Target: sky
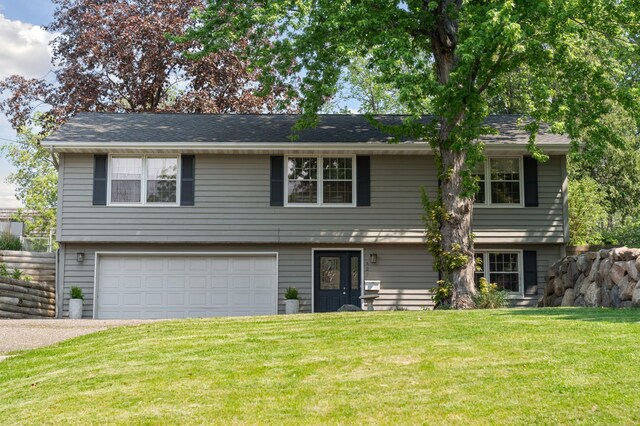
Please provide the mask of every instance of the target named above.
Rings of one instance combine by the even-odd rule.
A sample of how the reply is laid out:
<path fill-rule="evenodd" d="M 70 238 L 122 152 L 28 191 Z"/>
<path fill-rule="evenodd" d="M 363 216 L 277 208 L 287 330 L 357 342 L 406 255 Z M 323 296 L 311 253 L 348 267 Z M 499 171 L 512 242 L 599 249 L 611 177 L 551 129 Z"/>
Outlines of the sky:
<path fill-rule="evenodd" d="M 52 69 L 49 43 L 54 36 L 46 31 L 41 27 L 51 22 L 53 17 L 54 7 L 50 0 L 0 0 L 0 80 L 16 73 L 31 78 L 41 78 Z M 14 170 L 1 153 L 0 156 L 0 209 L 21 206 L 15 197 L 13 186 L 6 183 L 6 177 Z M 16 135 L 4 116 L 0 112 L 0 146 L 16 139 Z"/>

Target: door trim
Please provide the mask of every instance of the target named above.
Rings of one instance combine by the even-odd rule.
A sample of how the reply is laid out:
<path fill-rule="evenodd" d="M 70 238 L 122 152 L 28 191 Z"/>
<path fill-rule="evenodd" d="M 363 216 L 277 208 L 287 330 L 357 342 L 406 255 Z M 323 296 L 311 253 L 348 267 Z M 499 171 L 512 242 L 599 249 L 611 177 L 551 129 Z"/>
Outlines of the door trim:
<path fill-rule="evenodd" d="M 348 248 L 342 247 L 338 248 L 328 247 L 320 247 L 316 248 L 312 248 L 311 251 L 311 313 L 315 313 L 315 264 L 314 259 L 316 251 L 353 251 L 360 252 L 360 282 L 361 296 L 365 295 L 364 294 L 364 248 Z M 359 305 L 362 309 L 362 300 Z"/>
<path fill-rule="evenodd" d="M 275 311 L 278 316 L 279 308 L 279 299 L 278 301 L 280 283 L 279 282 L 279 252 L 213 252 L 207 251 L 197 252 L 171 251 L 96 251 L 94 258 L 93 302 L 92 311 L 92 319 L 96 319 L 98 295 L 97 290 L 99 271 L 99 256 L 114 256 L 121 255 L 144 256 L 201 256 L 205 257 L 222 256 L 245 256 L 243 257 L 256 256 L 275 257 L 276 262 Z"/>

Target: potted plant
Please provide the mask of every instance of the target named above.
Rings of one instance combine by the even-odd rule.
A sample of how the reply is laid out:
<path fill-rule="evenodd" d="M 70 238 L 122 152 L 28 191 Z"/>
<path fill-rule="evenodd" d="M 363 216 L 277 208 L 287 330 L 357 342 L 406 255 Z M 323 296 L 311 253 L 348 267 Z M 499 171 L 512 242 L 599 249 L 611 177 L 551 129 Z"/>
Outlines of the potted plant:
<path fill-rule="evenodd" d="M 74 285 L 71 289 L 71 297 L 69 303 L 69 319 L 81 319 L 82 315 L 84 296 L 81 288 Z"/>
<path fill-rule="evenodd" d="M 295 314 L 299 312 L 299 305 L 298 292 L 297 288 L 289 287 L 286 291 L 284 296 L 285 300 L 285 314 Z"/>

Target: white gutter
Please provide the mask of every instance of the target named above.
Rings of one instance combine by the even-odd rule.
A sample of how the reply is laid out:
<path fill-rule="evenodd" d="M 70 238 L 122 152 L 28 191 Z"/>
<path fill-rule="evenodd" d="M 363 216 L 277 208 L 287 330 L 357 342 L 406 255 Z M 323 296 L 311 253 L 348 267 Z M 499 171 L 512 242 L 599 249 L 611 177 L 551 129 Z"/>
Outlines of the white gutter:
<path fill-rule="evenodd" d="M 141 152 L 170 151 L 208 153 L 221 152 L 237 152 L 266 153 L 294 151 L 325 151 L 342 152 L 365 151 L 390 152 L 400 152 L 430 154 L 432 150 L 427 142 L 382 143 L 378 142 L 343 143 L 265 142 L 255 143 L 233 142 L 96 142 L 50 141 L 44 140 L 42 145 L 58 152 L 87 152 L 133 150 Z M 485 152 L 526 152 L 527 143 L 520 143 L 498 142 L 494 143 L 488 142 L 485 146 Z M 570 143 L 543 143 L 538 145 L 544 152 L 556 152 L 565 153 L 570 150 Z"/>

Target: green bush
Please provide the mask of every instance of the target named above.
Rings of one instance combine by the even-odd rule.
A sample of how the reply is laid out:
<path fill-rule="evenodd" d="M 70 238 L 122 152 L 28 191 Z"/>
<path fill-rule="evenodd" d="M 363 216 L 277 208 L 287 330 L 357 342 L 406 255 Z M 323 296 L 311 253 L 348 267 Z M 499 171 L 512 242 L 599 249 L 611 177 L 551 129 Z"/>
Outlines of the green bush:
<path fill-rule="evenodd" d="M 452 283 L 446 280 L 437 280 L 437 287 L 434 291 L 432 298 L 435 304 L 434 308 L 441 309 L 446 309 L 451 306 L 451 301 L 452 297 L 453 287 Z"/>
<path fill-rule="evenodd" d="M 483 276 L 479 281 L 479 290 L 473 298 L 476 308 L 481 309 L 491 309 L 502 308 L 508 305 L 507 292 L 503 290 L 498 290 L 497 284 L 488 282 Z"/>
<path fill-rule="evenodd" d="M 638 248 L 640 248 L 640 221 L 635 222 L 630 222 L 613 226 L 611 229 L 603 233 L 604 241 L 607 244 L 617 245 Z"/>
<path fill-rule="evenodd" d="M 0 250 L 11 250 L 20 251 L 22 248 L 20 238 L 12 236 L 10 233 L 6 232 L 0 235 Z"/>
<path fill-rule="evenodd" d="M 297 288 L 289 287 L 286 291 L 284 296 L 286 300 L 287 299 L 291 300 L 298 299 L 298 290 Z"/>
<path fill-rule="evenodd" d="M 71 299 L 80 299 L 84 301 L 84 296 L 81 288 L 76 286 L 72 286 L 74 287 L 71 287 Z"/>

